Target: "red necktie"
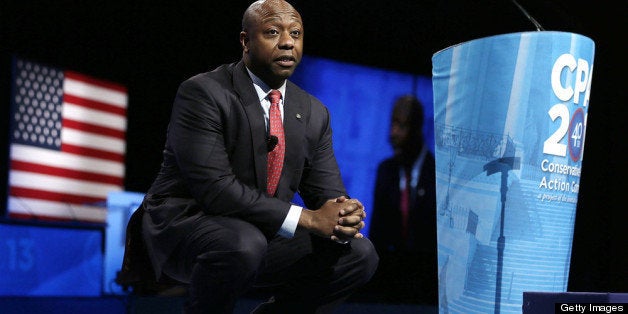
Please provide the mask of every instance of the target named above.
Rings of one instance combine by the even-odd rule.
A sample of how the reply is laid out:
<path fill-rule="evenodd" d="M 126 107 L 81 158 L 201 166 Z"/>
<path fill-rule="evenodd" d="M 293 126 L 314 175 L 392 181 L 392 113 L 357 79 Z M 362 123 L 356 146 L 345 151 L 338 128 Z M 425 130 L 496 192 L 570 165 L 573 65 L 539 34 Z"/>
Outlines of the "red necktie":
<path fill-rule="evenodd" d="M 400 199 L 400 205 L 402 229 L 402 235 L 405 239 L 407 236 L 409 211 L 410 195 L 411 184 L 409 175 L 405 174 L 405 185 L 401 192 Z"/>
<path fill-rule="evenodd" d="M 271 102 L 269 113 L 270 135 L 272 136 L 276 136 L 278 140 L 276 145 L 273 150 L 268 153 L 268 158 L 267 171 L 268 175 L 267 186 L 267 191 L 269 195 L 274 196 L 280 178 L 283 165 L 285 150 L 285 142 L 284 131 L 282 123 L 281 113 L 279 107 L 281 96 L 281 92 L 277 90 L 272 90 L 269 94 L 269 98 Z"/>

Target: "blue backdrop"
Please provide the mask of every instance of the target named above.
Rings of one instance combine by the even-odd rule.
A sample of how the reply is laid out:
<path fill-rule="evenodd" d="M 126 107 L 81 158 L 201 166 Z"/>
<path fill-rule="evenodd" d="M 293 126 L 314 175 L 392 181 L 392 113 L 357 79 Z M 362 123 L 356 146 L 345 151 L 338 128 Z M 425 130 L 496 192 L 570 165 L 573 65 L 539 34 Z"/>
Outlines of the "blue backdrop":
<path fill-rule="evenodd" d="M 428 144 L 432 152 L 434 148 L 432 83 L 429 77 L 387 70 L 309 56 L 305 56 L 301 64 L 292 77 L 292 81 L 321 100 L 330 109 L 335 152 L 346 187 L 351 197 L 359 199 L 365 206 L 367 212 L 371 208 L 377 167 L 380 161 L 392 155 L 392 150 L 388 142 L 388 133 L 393 102 L 399 96 L 406 94 L 413 94 L 423 102 L 425 115 L 424 132 Z M 367 216 L 365 234 L 368 235 L 369 216 Z"/>

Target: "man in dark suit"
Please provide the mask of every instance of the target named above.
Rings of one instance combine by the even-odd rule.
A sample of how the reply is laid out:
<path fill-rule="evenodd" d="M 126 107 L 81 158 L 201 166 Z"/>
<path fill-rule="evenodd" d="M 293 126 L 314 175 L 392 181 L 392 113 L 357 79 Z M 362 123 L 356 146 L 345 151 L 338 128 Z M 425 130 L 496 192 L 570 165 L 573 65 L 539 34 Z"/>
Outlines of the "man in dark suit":
<path fill-rule="evenodd" d="M 375 246 L 381 258 L 380 267 L 370 285 L 387 287 L 388 295 L 383 297 L 391 301 L 433 304 L 437 304 L 436 217 L 435 167 L 435 160 L 424 141 L 422 129 L 424 117 L 422 103 L 413 95 L 405 95 L 396 99 L 393 109 L 389 134 L 389 139 L 395 154 L 378 165 L 373 210 L 369 228 L 369 237 Z"/>
<path fill-rule="evenodd" d="M 326 313 L 371 278 L 377 266 L 378 257 L 370 241 L 362 236 L 364 209 L 360 202 L 347 196 L 333 152 L 329 112 L 320 101 L 287 80 L 302 57 L 303 31 L 301 15 L 284 0 L 262 0 L 252 4 L 244 14 L 240 39 L 243 50 L 242 60 L 193 77 L 182 83 L 175 98 L 160 172 L 135 215 L 135 223 L 141 218 L 141 231 L 129 224 L 126 244 L 140 231 L 143 237 L 136 246 L 144 245 L 157 281 L 166 278 L 189 284 L 189 299 L 185 309 L 190 313 L 230 313 L 236 301 L 251 286 L 273 287 L 273 298 L 256 308 L 259 313 Z M 267 160 L 278 151 L 285 155 L 276 190 L 270 188 Z M 281 93 L 277 98 L 281 115 L 278 119 L 270 106 L 276 103 L 268 97 L 274 89 Z M 296 191 L 301 195 L 305 208 L 290 203 Z M 133 265 L 126 263 L 121 272 L 132 271 Z M 278 123 L 285 131 L 276 131 Z"/>

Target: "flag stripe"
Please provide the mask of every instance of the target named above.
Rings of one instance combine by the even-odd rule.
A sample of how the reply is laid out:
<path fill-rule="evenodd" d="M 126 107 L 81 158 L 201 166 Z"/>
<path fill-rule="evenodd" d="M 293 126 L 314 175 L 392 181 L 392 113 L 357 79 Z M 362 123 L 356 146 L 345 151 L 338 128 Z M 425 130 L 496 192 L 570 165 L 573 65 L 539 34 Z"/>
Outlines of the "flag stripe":
<path fill-rule="evenodd" d="M 125 141 L 118 139 L 80 131 L 68 128 L 64 128 L 61 135 L 61 140 L 63 144 L 66 144 L 80 146 L 98 151 L 114 153 L 124 156 L 125 148 Z M 102 157 L 108 159 L 110 158 L 104 157 Z"/>
<path fill-rule="evenodd" d="M 91 109 L 74 105 L 70 103 L 63 103 L 62 114 L 64 119 L 69 119 L 83 122 L 108 128 L 120 131 L 126 131 L 126 117 L 118 115 Z"/>
<path fill-rule="evenodd" d="M 13 161 L 19 161 L 42 164 L 42 161 L 45 161 L 45 165 L 79 171 L 90 172 L 103 175 L 124 178 L 124 165 L 120 162 L 116 162 L 102 159 L 76 155 L 42 148 L 19 144 L 12 144 L 11 149 L 11 156 Z"/>
<path fill-rule="evenodd" d="M 113 106 L 110 104 L 79 97 L 71 94 L 66 93 L 63 99 L 64 103 L 72 104 L 78 106 L 109 113 L 123 116 L 126 115 L 126 108 L 123 107 Z"/>
<path fill-rule="evenodd" d="M 86 204 L 102 202 L 106 200 L 106 197 L 89 197 L 85 196 L 54 192 L 44 191 L 37 189 L 22 188 L 16 186 L 12 186 L 10 190 L 10 195 L 14 197 L 24 197 L 35 198 L 45 200 L 61 202 L 71 204 Z"/>
<path fill-rule="evenodd" d="M 110 161 L 120 162 L 124 162 L 124 156 L 119 154 L 104 151 L 96 149 L 92 149 L 85 147 L 69 144 L 64 143 L 62 147 L 63 152 L 71 154 L 80 155 L 84 157 L 89 157 L 106 159 Z"/>
<path fill-rule="evenodd" d="M 23 197 L 9 197 L 8 201 L 10 208 L 15 209 L 11 212 L 17 215 L 11 217 L 31 218 L 35 217 L 39 220 L 81 220 L 95 222 L 105 222 L 107 217 L 106 206 L 77 205 Z"/>
<path fill-rule="evenodd" d="M 65 77 L 74 80 L 78 81 L 82 81 L 92 85 L 98 85 L 104 88 L 113 90 L 118 92 L 126 97 L 127 88 L 120 84 L 112 82 L 105 80 L 99 79 L 83 74 L 74 71 L 68 70 L 65 73 Z M 125 105 L 126 107 L 126 102 Z"/>
<path fill-rule="evenodd" d="M 119 86 L 85 76 L 74 72 L 65 71 L 64 90 L 65 94 L 75 95 L 74 96 L 92 100 L 117 106 L 121 108 L 126 108 L 127 104 L 127 96 L 126 91 L 121 91 Z"/>
<path fill-rule="evenodd" d="M 15 219 L 26 220 L 31 219 L 35 219 L 39 222 L 67 222 L 79 220 L 89 223 L 101 223 L 106 221 L 106 217 L 102 218 L 88 216 L 82 217 L 78 215 L 69 215 L 62 217 L 59 216 L 59 212 L 55 212 L 50 214 L 41 214 L 30 212 L 26 214 L 18 213 L 14 211 L 9 213 L 9 217 Z"/>
<path fill-rule="evenodd" d="M 58 213 L 54 213 L 54 216 L 50 216 L 36 215 L 32 212 L 29 212 L 25 214 L 21 213 L 19 213 L 14 209 L 13 211 L 9 213 L 9 217 L 12 218 L 25 220 L 30 219 L 37 219 L 37 221 L 58 222 L 68 221 L 72 220 L 68 218 L 62 218 L 58 217 Z"/>
<path fill-rule="evenodd" d="M 91 182 L 89 181 L 70 178 L 59 177 L 51 175 L 15 170 L 13 170 L 10 180 L 11 186 L 23 188 L 34 189 L 50 192 L 65 193 L 71 195 L 81 195 L 92 198 L 106 198 L 107 194 L 112 191 L 119 191 L 121 187 L 111 184 Z"/>
<path fill-rule="evenodd" d="M 63 119 L 63 126 L 69 128 L 81 131 L 89 132 L 90 133 L 94 133 L 102 135 L 116 138 L 121 140 L 125 140 L 125 132 L 87 123 L 82 122 L 69 119 Z"/>
<path fill-rule="evenodd" d="M 76 179 L 103 183 L 117 185 L 123 185 L 123 178 L 97 174 L 96 173 L 79 171 L 63 168 L 49 166 L 33 163 L 14 160 L 12 163 L 12 169 L 18 171 L 33 172 L 43 174 Z"/>

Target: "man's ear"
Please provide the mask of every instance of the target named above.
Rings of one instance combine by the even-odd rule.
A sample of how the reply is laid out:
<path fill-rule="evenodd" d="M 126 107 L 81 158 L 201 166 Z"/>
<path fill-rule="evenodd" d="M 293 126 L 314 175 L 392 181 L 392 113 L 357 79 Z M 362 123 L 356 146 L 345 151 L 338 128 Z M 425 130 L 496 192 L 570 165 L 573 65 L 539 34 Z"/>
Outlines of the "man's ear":
<path fill-rule="evenodd" d="M 246 31 L 241 31 L 240 34 L 240 41 L 242 48 L 244 52 L 248 52 L 248 46 L 249 40 L 248 35 Z"/>

